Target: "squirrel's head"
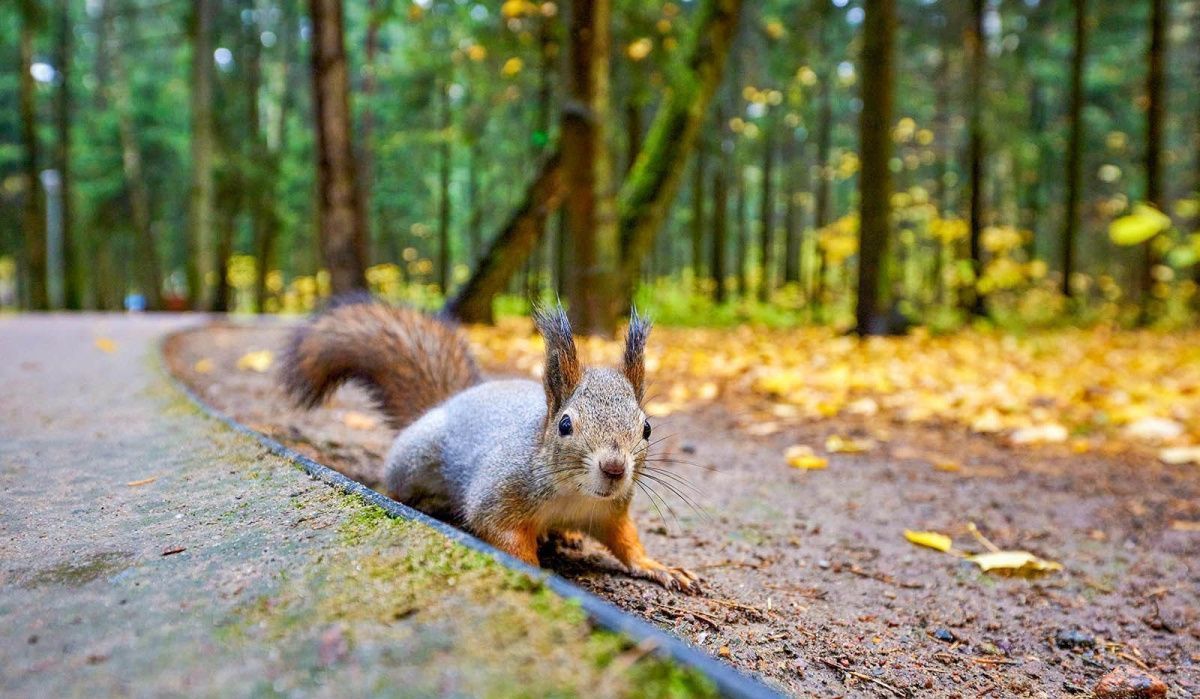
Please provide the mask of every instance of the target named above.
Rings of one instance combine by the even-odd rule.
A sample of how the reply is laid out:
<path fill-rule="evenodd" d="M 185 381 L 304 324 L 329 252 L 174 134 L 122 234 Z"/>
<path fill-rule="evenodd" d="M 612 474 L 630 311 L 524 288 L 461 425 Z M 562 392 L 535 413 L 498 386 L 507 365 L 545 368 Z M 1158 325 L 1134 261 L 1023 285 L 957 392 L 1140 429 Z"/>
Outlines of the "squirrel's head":
<path fill-rule="evenodd" d="M 633 311 L 626 336 L 623 359 L 620 367 L 582 367 L 579 363 L 570 324 L 562 307 L 535 309 L 534 320 L 546 344 L 544 383 L 547 405 L 547 415 L 541 447 L 554 470 L 551 477 L 557 488 L 575 489 L 598 499 L 627 500 L 632 496 L 635 478 L 643 465 L 651 432 L 651 426 L 641 406 L 644 392 L 644 348 L 651 324 Z"/>

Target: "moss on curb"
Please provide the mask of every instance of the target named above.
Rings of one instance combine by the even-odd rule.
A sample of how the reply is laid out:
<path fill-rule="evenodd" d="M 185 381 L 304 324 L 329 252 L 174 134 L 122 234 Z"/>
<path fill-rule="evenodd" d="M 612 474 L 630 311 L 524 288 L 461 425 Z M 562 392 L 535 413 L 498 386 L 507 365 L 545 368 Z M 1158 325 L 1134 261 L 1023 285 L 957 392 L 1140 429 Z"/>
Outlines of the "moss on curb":
<path fill-rule="evenodd" d="M 301 569 L 279 577 L 272 592 L 244 605 L 225 625 L 228 642 L 281 642 L 280 647 L 308 647 L 307 656 L 293 658 L 294 664 L 313 668 L 297 686 L 326 685 L 337 671 L 379 672 L 382 679 L 403 668 L 407 681 L 401 694 L 433 692 L 486 696 L 708 696 L 716 693 L 707 678 L 628 642 L 623 636 L 594 628 L 577 604 L 558 597 L 533 578 L 500 566 L 489 557 L 448 540 L 420 523 L 395 518 L 356 496 L 342 496 L 321 506 L 339 510 L 340 522 L 320 556 Z"/>

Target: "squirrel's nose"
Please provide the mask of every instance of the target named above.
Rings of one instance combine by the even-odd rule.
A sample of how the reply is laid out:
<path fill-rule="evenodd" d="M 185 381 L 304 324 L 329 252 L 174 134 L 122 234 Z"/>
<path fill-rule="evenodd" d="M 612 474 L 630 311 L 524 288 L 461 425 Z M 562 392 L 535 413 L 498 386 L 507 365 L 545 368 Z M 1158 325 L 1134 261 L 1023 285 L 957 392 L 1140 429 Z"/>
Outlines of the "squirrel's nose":
<path fill-rule="evenodd" d="M 625 460 L 621 458 L 613 457 L 608 457 L 601 460 L 599 464 L 599 468 L 604 475 L 613 479 L 620 479 L 624 474 L 626 469 Z"/>

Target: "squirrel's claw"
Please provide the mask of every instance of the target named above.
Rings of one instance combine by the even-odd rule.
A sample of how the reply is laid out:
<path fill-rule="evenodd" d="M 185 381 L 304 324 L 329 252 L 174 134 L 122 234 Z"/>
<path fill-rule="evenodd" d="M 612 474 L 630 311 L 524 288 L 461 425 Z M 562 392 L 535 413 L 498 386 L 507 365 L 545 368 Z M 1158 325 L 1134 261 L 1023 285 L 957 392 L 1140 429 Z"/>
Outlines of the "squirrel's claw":
<path fill-rule="evenodd" d="M 650 580 L 659 584 L 668 590 L 695 593 L 700 591 L 699 578 L 693 573 L 685 568 L 675 567 L 668 567 L 650 558 L 644 558 L 630 564 L 629 568 L 632 575 Z"/>

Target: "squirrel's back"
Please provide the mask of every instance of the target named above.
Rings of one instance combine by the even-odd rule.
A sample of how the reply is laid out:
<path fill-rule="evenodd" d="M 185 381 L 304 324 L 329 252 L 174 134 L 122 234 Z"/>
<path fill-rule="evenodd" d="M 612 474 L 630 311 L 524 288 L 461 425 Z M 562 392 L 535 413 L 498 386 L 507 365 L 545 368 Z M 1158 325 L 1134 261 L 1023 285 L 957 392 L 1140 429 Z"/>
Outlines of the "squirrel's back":
<path fill-rule="evenodd" d="M 404 427 L 434 406 L 480 381 L 480 372 L 467 342 L 454 326 L 415 310 L 373 302 L 364 298 L 335 304 L 299 328 L 292 337 L 283 356 L 281 376 L 285 390 L 304 407 L 314 407 L 344 382 L 353 381 L 367 389 L 394 427 Z"/>

